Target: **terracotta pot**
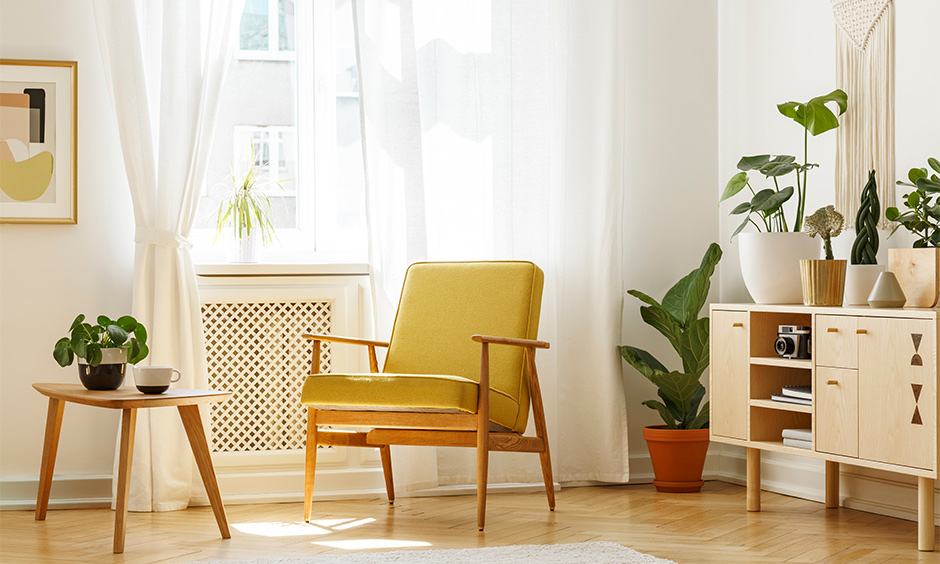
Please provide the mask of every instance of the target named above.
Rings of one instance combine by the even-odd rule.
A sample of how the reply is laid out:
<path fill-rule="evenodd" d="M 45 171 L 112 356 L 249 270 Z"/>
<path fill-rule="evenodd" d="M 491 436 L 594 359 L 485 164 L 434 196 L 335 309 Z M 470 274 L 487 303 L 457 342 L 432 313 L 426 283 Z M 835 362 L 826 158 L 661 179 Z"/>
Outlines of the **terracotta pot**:
<path fill-rule="evenodd" d="M 647 443 L 655 476 L 653 483 L 657 491 L 675 493 L 692 493 L 699 492 L 704 484 L 702 473 L 709 443 L 709 429 L 693 429 L 689 430 L 669 429 L 662 425 L 644 427 L 643 436 Z"/>
<path fill-rule="evenodd" d="M 843 301 L 847 261 L 843 259 L 826 260 L 822 259 L 800 260 L 802 281 L 803 303 L 809 306 L 829 306 L 842 307 Z"/>

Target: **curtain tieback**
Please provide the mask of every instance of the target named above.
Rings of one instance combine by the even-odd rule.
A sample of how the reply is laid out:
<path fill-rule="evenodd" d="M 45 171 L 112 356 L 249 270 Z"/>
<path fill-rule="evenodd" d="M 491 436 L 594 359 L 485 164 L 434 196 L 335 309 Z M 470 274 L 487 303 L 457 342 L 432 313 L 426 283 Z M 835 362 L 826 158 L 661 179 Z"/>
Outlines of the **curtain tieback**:
<path fill-rule="evenodd" d="M 144 226 L 136 226 L 135 242 L 143 244 L 160 246 L 170 248 L 181 248 L 192 249 L 193 245 L 191 241 L 185 237 L 176 233 L 164 230 L 154 229 L 150 229 Z"/>

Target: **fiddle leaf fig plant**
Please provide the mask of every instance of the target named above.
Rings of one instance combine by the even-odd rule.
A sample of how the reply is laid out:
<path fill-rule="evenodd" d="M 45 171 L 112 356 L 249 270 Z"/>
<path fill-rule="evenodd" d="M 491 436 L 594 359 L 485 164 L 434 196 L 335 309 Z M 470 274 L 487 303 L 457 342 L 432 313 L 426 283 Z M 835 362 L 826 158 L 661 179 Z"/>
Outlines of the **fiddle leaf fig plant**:
<path fill-rule="evenodd" d="M 131 316 L 124 316 L 115 321 L 103 315 L 98 317 L 96 326 L 85 322 L 85 314 L 79 314 L 69 328 L 69 336 L 61 338 L 55 345 L 53 355 L 58 364 L 63 367 L 71 365 L 76 356 L 85 360 L 90 366 L 98 366 L 102 359 L 101 348 L 128 348 L 128 362 L 134 364 L 144 359 L 150 352 L 146 344 L 147 336 L 146 328 Z"/>
<path fill-rule="evenodd" d="M 742 157 L 736 166 L 740 171 L 729 180 L 721 196 L 720 202 L 733 197 L 747 187 L 752 195 L 751 200 L 738 205 L 730 211 L 732 215 L 745 214 L 745 218 L 732 235 L 732 239 L 749 224 L 753 224 L 757 231 L 778 232 L 789 232 L 784 205 L 796 193 L 796 216 L 792 225 L 792 231 L 801 231 L 805 206 L 808 171 L 819 166 L 808 161 L 808 134 L 816 136 L 839 126 L 838 116 L 828 105 L 833 105 L 839 116 L 847 110 L 847 96 L 844 91 L 837 89 L 828 94 L 813 98 L 807 102 L 786 102 L 777 106 L 780 113 L 803 126 L 804 150 L 803 164 L 796 162 L 796 157 L 788 155 L 756 155 Z M 750 171 L 756 171 L 773 182 L 773 188 L 767 188 L 757 191 L 751 186 Z M 781 188 L 779 179 L 790 174 L 795 171 L 795 186 Z M 751 216 L 756 215 L 761 225 Z"/>
<path fill-rule="evenodd" d="M 927 163 L 934 173 L 930 173 L 927 168 L 911 168 L 908 174 L 909 183 L 898 180 L 897 184 L 914 188 L 911 192 L 903 196 L 903 202 L 910 210 L 902 214 L 896 207 L 886 208 L 885 217 L 889 220 L 897 223 L 889 235 L 893 235 L 900 227 L 904 227 L 918 238 L 913 244 L 913 248 L 940 247 L 940 200 L 937 196 L 940 191 L 940 160 L 930 157 Z"/>
<path fill-rule="evenodd" d="M 699 267 L 684 277 L 668 290 L 661 303 L 637 290 L 629 290 L 629 294 L 648 304 L 640 308 L 641 318 L 667 339 L 682 361 L 682 370 L 670 370 L 650 353 L 642 349 L 627 345 L 618 347 L 621 357 L 657 387 L 659 400 L 646 400 L 642 404 L 657 411 L 669 429 L 696 429 L 707 428 L 709 423 L 709 403 L 701 404 L 706 391 L 699 379 L 709 364 L 709 319 L 697 317 L 704 304 L 710 287 L 710 278 L 722 255 L 720 246 L 713 242 L 708 248 Z"/>

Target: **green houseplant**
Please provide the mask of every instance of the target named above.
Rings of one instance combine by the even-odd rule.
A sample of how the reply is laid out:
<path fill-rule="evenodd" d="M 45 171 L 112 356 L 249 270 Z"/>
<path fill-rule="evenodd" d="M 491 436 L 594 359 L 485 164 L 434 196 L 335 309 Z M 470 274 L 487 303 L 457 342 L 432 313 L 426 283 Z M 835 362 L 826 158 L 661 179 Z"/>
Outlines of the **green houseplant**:
<path fill-rule="evenodd" d="M 645 400 L 642 404 L 657 411 L 665 425 L 644 427 L 644 436 L 649 446 L 656 479 L 654 483 L 658 490 L 675 492 L 700 491 L 702 484 L 701 475 L 708 443 L 709 403 L 701 404 L 706 392 L 700 380 L 709 363 L 709 319 L 698 317 L 707 297 L 710 286 L 710 278 L 722 255 L 719 245 L 713 242 L 708 248 L 699 267 L 684 277 L 668 290 L 661 303 L 640 291 L 631 289 L 628 293 L 646 303 L 640 309 L 642 319 L 665 337 L 681 359 L 682 370 L 670 370 L 650 353 L 642 349 L 628 345 L 618 347 L 621 357 L 657 387 L 658 399 Z"/>
<path fill-rule="evenodd" d="M 825 259 L 801 259 L 800 264 L 802 282 L 803 300 L 805 305 L 833 306 L 841 306 L 843 302 L 847 260 L 834 258 L 831 242 L 832 238 L 838 236 L 842 231 L 844 224 L 844 217 L 831 205 L 818 209 L 813 215 L 805 217 L 804 231 L 812 237 L 818 235 L 824 241 Z"/>
<path fill-rule="evenodd" d="M 78 364 L 80 379 L 86 388 L 94 390 L 110 390 L 119 388 L 123 383 L 127 363 L 137 363 L 148 356 L 149 350 L 146 344 L 147 336 L 146 328 L 131 316 L 124 316 L 115 321 L 103 315 L 98 317 L 95 325 L 85 322 L 85 314 L 79 314 L 70 326 L 69 335 L 58 340 L 54 346 L 53 356 L 58 364 L 63 367 L 71 366 L 76 356 L 80 359 Z"/>
<path fill-rule="evenodd" d="M 908 210 L 902 214 L 897 207 L 888 207 L 885 212 L 885 218 L 896 223 L 889 237 L 902 226 L 916 238 L 911 249 L 889 249 L 889 270 L 895 274 L 906 299 L 905 307 L 932 307 L 937 303 L 938 291 L 938 270 L 940 266 L 940 194 L 940 161 L 932 157 L 927 159 L 929 168 L 910 168 L 908 175 L 909 182 L 898 181 L 899 185 L 914 188 L 901 200 Z"/>
<path fill-rule="evenodd" d="M 845 285 L 845 304 L 850 305 L 866 305 L 868 297 L 880 273 L 885 269 L 876 263 L 880 242 L 877 224 L 881 216 L 881 209 L 874 169 L 872 170 L 860 196 L 860 203 L 855 222 L 856 236 L 851 250 L 850 263 L 847 267 Z"/>
<path fill-rule="evenodd" d="M 249 160 L 246 168 L 241 174 L 236 173 L 234 164 L 231 169 L 230 181 L 227 185 L 228 192 L 219 204 L 216 215 L 216 242 L 227 226 L 232 236 L 235 252 L 231 258 L 232 262 L 254 262 L 256 245 L 258 238 L 266 245 L 276 239 L 276 233 L 273 221 L 275 214 L 271 201 L 264 189 L 272 185 L 283 191 L 281 181 L 261 179 L 262 172 L 267 166 L 268 162 L 260 162 L 252 141 Z"/>
<path fill-rule="evenodd" d="M 737 196 L 747 187 L 751 197 L 731 210 L 731 215 L 743 215 L 744 218 L 732 234 L 732 238 L 738 237 L 742 274 L 746 287 L 756 303 L 800 303 L 802 297 L 798 260 L 819 257 L 819 243 L 802 234 L 809 171 L 819 165 L 808 161 L 809 135 L 815 136 L 839 127 L 838 117 L 847 110 L 847 96 L 844 91 L 837 89 L 825 95 L 815 97 L 806 102 L 791 101 L 777 105 L 778 112 L 802 126 L 803 137 L 803 162 L 798 162 L 795 156 L 765 154 L 742 157 L 736 166 L 739 170 L 727 183 L 720 197 L 721 202 Z M 795 196 L 795 213 L 792 223 L 787 221 L 785 205 Z M 760 178 L 771 186 L 761 188 L 757 184 Z M 750 224 L 755 232 L 741 232 Z"/>

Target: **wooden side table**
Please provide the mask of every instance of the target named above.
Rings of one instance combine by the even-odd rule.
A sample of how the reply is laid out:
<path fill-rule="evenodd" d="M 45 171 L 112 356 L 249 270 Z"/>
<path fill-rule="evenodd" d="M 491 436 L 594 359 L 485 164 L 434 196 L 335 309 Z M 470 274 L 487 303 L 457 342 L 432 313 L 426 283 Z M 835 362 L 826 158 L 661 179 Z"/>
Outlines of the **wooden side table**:
<path fill-rule="evenodd" d="M 99 407 L 122 410 L 121 441 L 113 549 L 114 553 L 123 553 L 124 547 L 129 487 L 129 477 L 131 469 L 136 425 L 137 409 L 174 406 L 178 409 L 209 498 L 222 537 L 227 539 L 231 537 L 200 414 L 198 404 L 224 401 L 232 396 L 232 392 L 224 391 L 181 389 L 170 389 L 164 394 L 149 395 L 140 393 L 134 388 L 127 387 L 111 391 L 91 391 L 78 384 L 41 383 L 32 385 L 36 390 L 50 398 L 45 433 L 35 519 L 44 520 L 46 515 L 65 403 L 70 402 Z"/>

